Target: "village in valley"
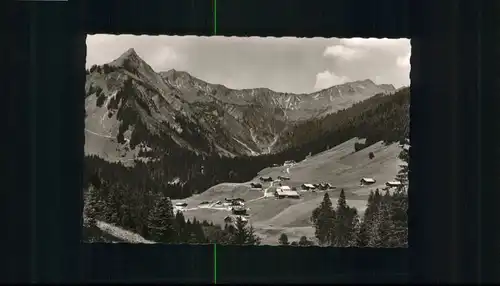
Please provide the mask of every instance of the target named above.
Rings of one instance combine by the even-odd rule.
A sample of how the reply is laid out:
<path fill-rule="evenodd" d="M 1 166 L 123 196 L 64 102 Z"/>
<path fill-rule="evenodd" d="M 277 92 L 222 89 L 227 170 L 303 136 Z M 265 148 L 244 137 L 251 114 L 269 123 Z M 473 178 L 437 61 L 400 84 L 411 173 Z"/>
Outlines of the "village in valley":
<path fill-rule="evenodd" d="M 360 216 L 364 211 L 370 191 L 378 190 L 382 193 L 395 191 L 402 183 L 394 179 L 401 162 L 397 157 L 400 151 L 398 144 L 386 144 L 379 142 L 363 150 L 355 152 L 353 145 L 361 139 L 354 138 L 336 147 L 298 162 L 286 161 L 281 165 L 275 164 L 261 171 L 254 180 L 243 183 L 224 183 L 214 186 L 205 192 L 182 200 L 173 200 L 175 212 L 181 211 L 187 218 L 205 219 L 223 225 L 235 225 L 238 219 L 253 226 L 264 244 L 276 244 L 280 234 L 285 233 L 289 237 L 297 239 L 303 236 L 314 239 L 314 231 L 310 218 L 312 210 L 319 205 L 326 192 L 333 200 L 339 197 L 340 191 L 344 191 L 350 205 L 356 208 Z"/>
<path fill-rule="evenodd" d="M 250 182 L 251 189 L 262 193 L 262 197 L 256 199 L 264 198 L 281 199 L 300 199 L 302 194 L 308 192 L 315 194 L 336 190 L 338 188 L 327 182 L 321 183 L 303 183 L 299 188 L 290 186 L 285 183 L 292 178 L 285 176 L 279 176 L 275 179 L 269 176 L 259 177 L 260 182 Z M 238 217 L 246 223 L 250 214 L 250 209 L 245 204 L 245 199 L 237 197 L 226 197 L 224 201 L 218 200 L 214 202 L 206 201 L 199 203 L 198 208 L 207 208 L 224 211 L 229 211 L 232 213 L 224 218 L 224 223 L 234 223 Z M 191 207 L 185 202 L 177 202 L 175 205 L 175 211 L 187 211 L 195 209 L 197 207 Z M 401 182 L 394 180 L 385 182 L 386 187 L 382 189 L 391 191 L 401 185 Z M 368 186 L 373 185 L 377 181 L 373 178 L 360 178 L 360 186 Z"/>

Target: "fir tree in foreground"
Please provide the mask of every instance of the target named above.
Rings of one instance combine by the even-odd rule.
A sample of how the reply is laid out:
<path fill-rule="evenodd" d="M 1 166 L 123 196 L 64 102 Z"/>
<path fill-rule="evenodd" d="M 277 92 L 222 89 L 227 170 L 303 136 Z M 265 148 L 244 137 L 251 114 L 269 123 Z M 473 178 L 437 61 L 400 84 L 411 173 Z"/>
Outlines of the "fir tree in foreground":
<path fill-rule="evenodd" d="M 279 238 L 279 244 L 282 245 L 288 245 L 290 244 L 288 240 L 288 236 L 284 233 L 282 233 Z"/>
<path fill-rule="evenodd" d="M 346 201 L 344 189 L 341 191 L 337 202 L 337 206 L 335 210 L 333 208 L 327 192 L 321 203 L 312 213 L 311 220 L 315 229 L 315 233 L 319 243 L 323 246 L 346 247 L 376 247 L 380 248 L 397 247 L 408 247 L 408 216 L 407 214 L 408 206 L 407 183 L 403 183 L 397 190 L 392 193 L 387 189 L 383 196 L 378 189 L 371 191 L 367 202 L 367 206 L 362 220 L 358 215 L 356 209 L 348 206 Z M 399 175 L 407 176 L 403 168 Z M 299 242 L 291 245 L 304 245 Z"/>
<path fill-rule="evenodd" d="M 311 218 L 312 223 L 315 228 L 315 235 L 320 245 L 324 245 L 330 243 L 334 238 L 333 228 L 335 221 L 336 215 L 334 210 L 328 193 L 325 193 L 323 200 L 318 208 L 314 209 Z"/>
<path fill-rule="evenodd" d="M 188 240 L 189 236 L 186 226 L 186 221 L 184 216 L 182 212 L 177 212 L 175 216 L 175 222 L 177 229 L 177 236 L 178 242 L 183 242 Z"/>
<path fill-rule="evenodd" d="M 369 233 L 368 247 L 379 247 L 379 248 L 391 246 L 391 238 L 390 236 L 393 225 L 391 220 L 390 213 L 389 203 L 385 200 L 383 200 L 380 205 L 380 208 L 374 216 L 371 222 Z"/>
<path fill-rule="evenodd" d="M 171 202 L 169 198 L 164 196 L 160 196 L 156 203 L 154 207 L 149 214 L 148 219 L 148 226 L 149 232 L 151 239 L 157 242 L 165 242 L 170 243 L 175 241 L 174 238 L 175 238 L 176 230 L 174 226 L 174 218 L 173 207 Z"/>
<path fill-rule="evenodd" d="M 303 236 L 299 239 L 298 246 L 312 246 L 315 244 L 312 241 L 308 240 L 309 239 L 305 236 Z"/>
<path fill-rule="evenodd" d="M 99 211 L 99 204 L 98 195 L 97 193 L 98 189 L 92 185 L 90 185 L 85 195 L 84 204 L 83 216 L 84 218 L 84 226 L 89 227 L 94 227 L 96 224 L 96 219 L 98 215 Z"/>
<path fill-rule="evenodd" d="M 339 196 L 337 203 L 337 207 L 335 213 L 336 214 L 332 231 L 335 234 L 331 243 L 332 246 L 341 247 L 347 247 L 351 245 L 354 238 L 354 231 L 355 223 L 354 219 L 357 215 L 356 209 L 350 208 L 347 204 L 344 190 L 342 189 Z"/>
<path fill-rule="evenodd" d="M 255 235 L 255 232 L 252 226 L 247 227 L 247 222 L 242 220 L 241 217 L 237 217 L 234 230 L 232 237 L 231 244 L 238 245 L 259 245 L 260 243 L 260 238 Z"/>
<path fill-rule="evenodd" d="M 409 171 L 409 140 L 407 137 L 400 143 L 402 150 L 399 157 L 404 163 L 400 166 L 401 168 L 398 174 L 397 178 L 402 184 L 397 189 L 393 196 L 391 207 L 392 212 L 391 217 L 394 223 L 394 227 L 393 236 L 397 247 L 408 247 L 408 208 L 409 204 L 408 197 Z M 409 128 L 410 127 L 406 126 L 405 134 L 408 136 Z"/>

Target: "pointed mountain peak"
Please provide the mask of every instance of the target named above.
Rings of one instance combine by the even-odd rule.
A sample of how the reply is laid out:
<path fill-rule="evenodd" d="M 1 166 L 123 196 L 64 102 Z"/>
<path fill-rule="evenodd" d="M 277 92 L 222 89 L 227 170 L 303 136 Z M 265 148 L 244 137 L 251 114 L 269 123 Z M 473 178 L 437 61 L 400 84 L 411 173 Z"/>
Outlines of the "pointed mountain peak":
<path fill-rule="evenodd" d="M 119 57 L 110 63 L 112 65 L 124 67 L 125 65 L 126 64 L 130 66 L 138 67 L 141 63 L 145 63 L 144 61 L 137 53 L 134 48 L 129 48 Z"/>
<path fill-rule="evenodd" d="M 136 52 L 134 48 L 130 48 L 124 52 L 120 57 L 139 57 Z"/>

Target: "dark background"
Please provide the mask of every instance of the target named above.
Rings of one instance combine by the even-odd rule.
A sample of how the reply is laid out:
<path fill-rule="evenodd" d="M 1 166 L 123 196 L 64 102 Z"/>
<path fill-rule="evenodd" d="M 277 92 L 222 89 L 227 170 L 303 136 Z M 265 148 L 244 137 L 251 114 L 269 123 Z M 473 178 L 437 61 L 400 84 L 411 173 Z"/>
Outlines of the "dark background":
<path fill-rule="evenodd" d="M 283 282 L 309 283 L 368 282 L 496 282 L 498 239 L 495 220 L 496 186 L 499 168 L 495 160 L 499 157 L 495 113 L 499 91 L 498 81 L 498 1 L 374 1 L 362 0 L 322 1 L 302 0 L 270 1 L 217 0 L 217 34 L 228 36 L 367 37 L 412 38 L 411 103 L 410 249 L 339 249 L 218 246 L 217 282 L 243 283 L 248 282 L 274 283 Z M 2 49 L 9 52 L 6 58 L 8 79 L 3 86 L 6 94 L 2 115 L 3 185 L 7 199 L 2 199 L 4 213 L 1 278 L 3 282 L 192 282 L 213 283 L 213 246 L 190 246 L 103 244 L 81 244 L 82 202 L 82 172 L 84 132 L 85 35 L 97 33 L 120 34 L 137 34 L 214 35 L 213 1 L 201 0 L 116 1 L 19 2 L 9 7 L 4 30 L 8 40 Z"/>

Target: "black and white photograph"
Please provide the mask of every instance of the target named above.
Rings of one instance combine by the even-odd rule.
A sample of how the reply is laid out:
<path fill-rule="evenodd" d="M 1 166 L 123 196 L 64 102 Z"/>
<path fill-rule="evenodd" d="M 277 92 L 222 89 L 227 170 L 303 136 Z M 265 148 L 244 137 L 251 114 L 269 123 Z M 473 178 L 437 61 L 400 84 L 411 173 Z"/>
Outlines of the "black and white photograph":
<path fill-rule="evenodd" d="M 341 247 L 374 247 L 381 248 L 408 247 L 408 206 L 410 74 L 410 39 L 343 38 L 151 36 L 87 34 L 85 101 L 85 134 L 83 232 L 82 242 L 250 245 Z"/>

